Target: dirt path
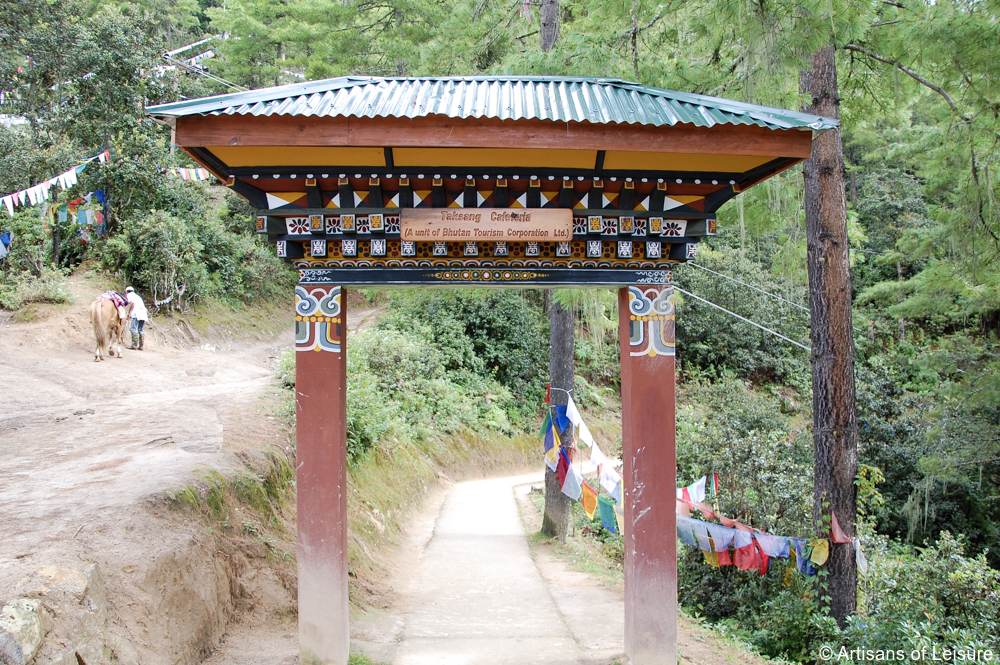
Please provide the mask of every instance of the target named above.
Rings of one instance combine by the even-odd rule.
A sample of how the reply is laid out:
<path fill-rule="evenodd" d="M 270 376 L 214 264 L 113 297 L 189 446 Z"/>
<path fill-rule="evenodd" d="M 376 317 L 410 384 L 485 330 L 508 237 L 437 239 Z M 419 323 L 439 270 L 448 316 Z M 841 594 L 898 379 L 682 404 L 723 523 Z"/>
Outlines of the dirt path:
<path fill-rule="evenodd" d="M 242 469 L 261 448 L 286 446 L 286 434 L 266 404 L 275 384 L 275 362 L 281 348 L 293 345 L 291 328 L 277 339 L 266 333 L 255 339 L 228 340 L 203 337 L 184 321 L 160 319 L 146 335 L 146 352 L 126 351 L 125 356 L 95 364 L 87 304 L 104 286 L 92 275 L 72 278 L 74 305 L 32 307 L 28 322 L 0 319 L 0 538 L 0 605 L 13 597 L 39 597 L 58 622 L 38 662 L 76 662 L 74 651 L 87 663 L 105 662 L 108 641 L 121 640 L 114 655 L 124 663 L 192 663 L 214 645 L 235 610 L 232 595 L 245 581 L 246 593 L 278 598 L 282 592 L 276 578 L 258 575 L 245 559 L 220 564 L 201 524 L 184 521 L 165 506 L 164 498 L 209 472 Z M 87 577 L 64 598 L 52 588 L 51 579 L 82 579 Z M 80 621 L 64 626 L 66 617 L 80 611 Z M 160 617 L 148 616 L 157 607 Z M 233 577 L 242 570 L 247 579 Z"/>

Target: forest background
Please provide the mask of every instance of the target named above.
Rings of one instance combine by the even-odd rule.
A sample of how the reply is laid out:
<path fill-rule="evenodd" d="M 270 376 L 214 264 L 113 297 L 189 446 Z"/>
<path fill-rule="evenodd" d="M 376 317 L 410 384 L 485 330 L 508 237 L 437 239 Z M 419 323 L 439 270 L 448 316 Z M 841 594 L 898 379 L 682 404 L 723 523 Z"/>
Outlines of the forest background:
<path fill-rule="evenodd" d="M 809 56 L 831 34 L 837 51 L 847 177 L 859 426 L 859 532 L 873 567 L 860 583 L 858 613 L 843 629 L 825 615 L 813 581 L 776 566 L 765 576 L 710 568 L 692 551 L 680 564 L 683 605 L 770 655 L 809 662 L 822 644 L 907 650 L 933 644 L 1000 648 L 1000 294 L 997 154 L 1000 147 L 1000 1 L 577 0 L 323 0 L 152 0 L 140 2 L 0 0 L 0 195 L 35 185 L 108 148 L 109 162 L 88 164 L 77 186 L 46 205 L 0 212 L 0 230 L 15 232 L 10 255 L 0 262 L 0 307 L 14 311 L 32 302 L 65 300 L 62 278 L 81 264 L 106 271 L 162 302 L 163 313 L 219 301 L 235 309 L 286 296 L 295 276 L 253 232 L 252 210 L 220 188 L 178 178 L 174 167 L 195 165 L 170 147 L 169 131 L 143 116 L 147 104 L 340 75 L 548 74 L 598 76 L 794 109 L 807 105 L 797 83 Z M 465 430 L 506 434 L 529 431 L 536 425 L 547 374 L 546 302 L 538 292 L 438 293 L 387 296 L 389 315 L 352 349 L 351 455 L 359 460 L 390 438 L 419 439 Z M 678 300 L 678 362 L 683 406 L 678 416 L 679 482 L 719 472 L 722 513 L 784 536 L 811 534 L 812 481 L 809 358 L 803 351 L 695 300 Z M 699 249 L 698 265 L 675 271 L 678 285 L 800 342 L 809 339 L 802 173 L 794 168 L 738 197 L 719 212 L 720 234 Z M 578 401 L 595 411 L 615 404 L 618 372 L 613 294 L 597 292 L 577 300 Z M 104 191 L 107 235 L 88 239 L 50 208 L 93 190 Z M 178 60 L 210 51 L 212 58 L 180 68 L 163 53 L 210 37 Z M 540 47 L 542 14 L 558 23 L 558 38 L 548 51 Z"/>

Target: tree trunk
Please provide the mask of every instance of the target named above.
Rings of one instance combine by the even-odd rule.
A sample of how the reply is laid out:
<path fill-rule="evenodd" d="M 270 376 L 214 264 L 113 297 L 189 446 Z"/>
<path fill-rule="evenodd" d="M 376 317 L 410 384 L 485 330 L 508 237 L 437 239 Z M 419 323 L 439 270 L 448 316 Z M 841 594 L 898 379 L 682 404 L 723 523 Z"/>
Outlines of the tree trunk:
<path fill-rule="evenodd" d="M 834 510 L 846 535 L 855 536 L 856 493 L 854 483 L 857 470 L 857 426 L 855 406 L 854 355 L 851 308 L 852 292 L 849 265 L 849 244 L 847 232 L 843 149 L 840 128 L 826 131 L 813 142 L 811 158 L 804 163 L 805 198 L 811 325 L 815 474 L 814 497 L 814 520 L 822 536 L 829 537 L 829 512 Z M 815 53 L 808 69 L 800 74 L 800 88 L 812 100 L 805 112 L 839 119 L 839 100 L 834 46 L 830 45 Z M 828 576 L 825 582 L 831 615 L 843 626 L 847 617 L 855 611 L 857 578 L 853 547 L 845 545 L 833 545 L 827 566 Z"/>
<path fill-rule="evenodd" d="M 564 405 L 568 404 L 569 392 L 574 388 L 574 334 L 575 318 L 572 309 L 565 308 L 557 301 L 553 300 L 550 309 L 550 363 L 551 401 L 552 405 Z M 541 533 L 549 537 L 556 537 L 565 542 L 569 518 L 570 498 L 562 493 L 557 474 L 546 467 L 545 478 L 545 503 Z M 559 432 L 560 439 L 570 454 L 569 445 L 573 437 L 573 426 L 570 422 L 567 430 Z M 553 426 L 558 429 L 554 421 Z"/>
<path fill-rule="evenodd" d="M 558 0 L 541 0 L 540 12 L 541 20 L 541 47 L 543 51 L 550 51 L 558 40 L 559 36 L 559 4 Z"/>

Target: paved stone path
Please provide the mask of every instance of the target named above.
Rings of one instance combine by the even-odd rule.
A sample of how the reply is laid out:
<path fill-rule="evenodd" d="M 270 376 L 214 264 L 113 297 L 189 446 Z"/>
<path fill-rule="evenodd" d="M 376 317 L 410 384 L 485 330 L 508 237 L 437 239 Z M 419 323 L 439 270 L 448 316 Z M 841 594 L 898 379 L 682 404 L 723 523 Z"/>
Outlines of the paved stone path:
<path fill-rule="evenodd" d="M 418 575 L 408 593 L 409 601 L 404 626 L 394 665 L 489 665 L 516 664 L 578 665 L 588 660 L 577 645 L 532 560 L 512 487 L 538 478 L 534 476 L 482 480 L 456 484 L 445 499 L 432 536 L 421 558 Z"/>

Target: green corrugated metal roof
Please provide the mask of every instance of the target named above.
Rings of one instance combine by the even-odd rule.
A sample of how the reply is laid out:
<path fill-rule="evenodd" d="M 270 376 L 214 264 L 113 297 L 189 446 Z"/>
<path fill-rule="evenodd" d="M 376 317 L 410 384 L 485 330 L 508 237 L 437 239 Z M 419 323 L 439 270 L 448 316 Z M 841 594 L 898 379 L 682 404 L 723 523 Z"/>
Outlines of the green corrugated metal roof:
<path fill-rule="evenodd" d="M 531 77 L 495 76 L 400 78 L 350 76 L 269 88 L 147 107 L 147 112 L 157 120 L 168 122 L 173 118 L 194 115 L 222 115 L 346 117 L 420 117 L 436 115 L 458 118 L 538 119 L 565 122 L 613 123 L 664 126 L 683 124 L 708 127 L 718 124 L 755 125 L 772 129 L 794 129 L 822 132 L 838 125 L 835 119 L 695 94 L 653 88 L 616 79 L 576 77 Z"/>

